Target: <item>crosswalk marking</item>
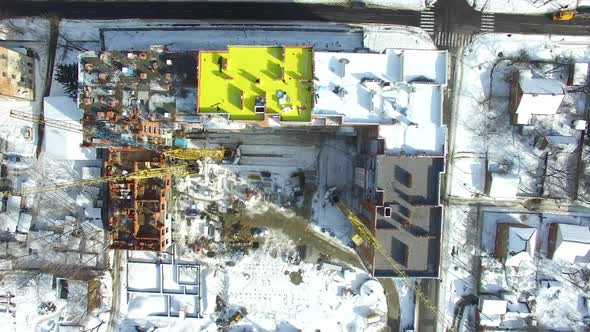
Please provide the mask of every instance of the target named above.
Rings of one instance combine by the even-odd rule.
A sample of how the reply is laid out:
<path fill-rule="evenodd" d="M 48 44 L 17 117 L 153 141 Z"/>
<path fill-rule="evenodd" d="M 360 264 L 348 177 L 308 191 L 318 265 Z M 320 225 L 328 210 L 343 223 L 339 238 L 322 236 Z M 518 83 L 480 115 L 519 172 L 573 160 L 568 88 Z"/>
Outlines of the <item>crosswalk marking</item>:
<path fill-rule="evenodd" d="M 435 17 L 434 13 L 430 10 L 425 10 L 420 13 L 420 27 L 429 33 L 432 34 L 434 33 L 435 23 Z"/>
<path fill-rule="evenodd" d="M 485 32 L 493 32 L 495 27 L 495 19 L 494 14 L 484 13 L 483 13 L 481 17 L 481 30 Z"/>
<path fill-rule="evenodd" d="M 434 41 L 436 45 L 442 48 L 447 48 L 464 47 L 468 46 L 471 42 L 471 38 L 472 38 L 471 34 L 467 33 L 453 32 L 437 32 L 434 36 Z"/>

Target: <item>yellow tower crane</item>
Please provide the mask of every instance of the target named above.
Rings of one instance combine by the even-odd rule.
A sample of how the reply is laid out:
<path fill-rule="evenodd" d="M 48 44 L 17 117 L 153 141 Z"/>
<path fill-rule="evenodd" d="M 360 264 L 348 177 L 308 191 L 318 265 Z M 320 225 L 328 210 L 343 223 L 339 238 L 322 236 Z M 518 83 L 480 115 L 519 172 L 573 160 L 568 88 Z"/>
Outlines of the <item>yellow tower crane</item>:
<path fill-rule="evenodd" d="M 185 160 L 195 160 L 207 158 L 214 160 L 220 161 L 224 159 L 228 151 L 222 148 L 209 149 L 193 148 L 175 148 L 173 149 L 163 150 L 162 153 L 166 156 L 174 159 Z M 39 117 L 30 113 L 13 110 L 10 111 L 10 116 L 18 119 L 57 128 L 82 134 L 86 132 L 82 126 L 74 123 L 52 119 Z M 141 144 L 136 144 L 140 147 L 145 148 L 145 145 Z M 126 141 L 127 144 L 132 142 Z"/>
<path fill-rule="evenodd" d="M 163 151 L 164 155 L 171 158 L 182 160 L 195 160 L 207 158 L 214 160 L 220 161 L 224 159 L 226 154 L 226 150 L 222 148 L 210 149 L 188 148 L 179 148 L 175 149 L 171 149 Z"/>
<path fill-rule="evenodd" d="M 47 192 L 81 186 L 85 186 L 96 185 L 108 182 L 116 182 L 151 178 L 167 176 L 185 176 L 190 174 L 187 164 L 179 164 L 166 167 L 154 168 L 150 168 L 122 175 L 117 175 L 107 176 L 96 179 L 85 180 L 35 187 L 24 189 L 18 192 L 10 191 L 1 192 L 2 196 L 22 196 L 33 193 Z"/>
<path fill-rule="evenodd" d="M 417 298 L 434 314 L 436 321 L 444 327 L 447 327 L 449 331 L 454 331 L 453 324 L 449 322 L 435 304 L 433 304 L 408 275 L 400 264 L 396 262 L 364 223 L 340 200 L 334 204 L 342 211 L 353 226 L 356 232 L 353 236 L 353 240 L 356 244 L 361 239 L 374 249 L 377 252 L 382 255 L 392 268 L 395 273 L 401 278 L 406 286 L 413 290 Z"/>

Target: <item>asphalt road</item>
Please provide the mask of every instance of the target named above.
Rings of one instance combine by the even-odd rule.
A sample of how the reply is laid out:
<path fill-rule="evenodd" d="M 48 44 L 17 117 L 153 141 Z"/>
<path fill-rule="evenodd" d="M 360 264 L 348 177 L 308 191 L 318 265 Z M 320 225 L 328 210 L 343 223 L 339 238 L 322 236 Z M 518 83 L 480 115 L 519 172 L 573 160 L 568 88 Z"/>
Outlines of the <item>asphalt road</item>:
<path fill-rule="evenodd" d="M 0 17 L 56 15 L 62 18 L 81 19 L 121 19 L 128 18 L 212 20 L 261 22 L 304 21 L 347 23 L 372 23 L 420 26 L 420 12 L 369 8 L 354 8 L 338 6 L 311 5 L 292 3 L 236 3 L 173 1 L 150 1 L 138 3 L 137 1 L 92 1 L 74 2 L 59 0 L 3 0 L 0 9 Z M 590 33 L 590 18 L 577 17 L 571 22 L 554 22 L 547 16 L 509 15 L 500 14 L 495 16 L 495 31 L 510 33 L 544 33 L 586 35 Z M 468 6 L 465 0 L 438 0 L 434 9 L 436 21 L 434 30 L 442 32 L 458 32 L 469 33 L 481 31 L 481 14 Z"/>
<path fill-rule="evenodd" d="M 574 20 L 567 22 L 557 22 L 553 21 L 547 16 L 526 16 L 522 20 L 523 16 L 505 15 L 495 15 L 495 32 L 513 32 L 539 34 L 547 33 L 556 34 L 585 35 L 590 35 L 590 18 L 584 18 L 577 16 Z"/>
<path fill-rule="evenodd" d="M 555 34 L 586 35 L 590 34 L 590 18 L 584 18 L 579 15 L 572 21 L 564 22 L 558 22 L 552 21 L 548 15 L 541 16 L 494 14 L 495 26 L 494 32 L 517 33 L 527 33 L 542 34 L 546 33 Z M 466 0 L 438 0 L 434 9 L 436 21 L 435 28 L 436 31 L 452 32 L 478 32 L 481 27 L 481 13 L 468 6 Z"/>
<path fill-rule="evenodd" d="M 165 19 L 220 20 L 247 20 L 252 22 L 261 21 L 309 21 L 351 23 L 372 23 L 395 24 L 419 26 L 419 12 L 361 8 L 357 9 L 338 6 L 308 5 L 289 3 L 276 4 L 270 3 L 222 3 L 216 2 L 210 3 L 198 2 L 194 3 L 186 2 L 145 2 L 140 4 L 132 2 L 77 2 L 47 1 L 33 1 L 23 0 L 16 2 L 11 1 L 0 7 L 0 15 L 4 17 L 23 16 L 31 16 L 55 14 L 63 18 L 82 19 L 122 19 L 127 18 Z"/>

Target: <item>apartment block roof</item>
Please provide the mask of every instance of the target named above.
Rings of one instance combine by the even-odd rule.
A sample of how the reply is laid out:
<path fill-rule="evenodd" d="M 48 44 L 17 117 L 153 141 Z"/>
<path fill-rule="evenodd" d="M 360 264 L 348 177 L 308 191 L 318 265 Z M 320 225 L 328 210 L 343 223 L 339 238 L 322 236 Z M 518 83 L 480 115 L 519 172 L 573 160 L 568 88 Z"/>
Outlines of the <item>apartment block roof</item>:
<path fill-rule="evenodd" d="M 229 114 L 230 120 L 263 120 L 266 113 L 280 116 L 281 121 L 307 122 L 311 120 L 312 99 L 313 53 L 312 48 L 297 46 L 228 46 L 227 50 L 219 51 L 199 51 L 199 65 L 198 112 L 203 113 L 220 113 Z"/>

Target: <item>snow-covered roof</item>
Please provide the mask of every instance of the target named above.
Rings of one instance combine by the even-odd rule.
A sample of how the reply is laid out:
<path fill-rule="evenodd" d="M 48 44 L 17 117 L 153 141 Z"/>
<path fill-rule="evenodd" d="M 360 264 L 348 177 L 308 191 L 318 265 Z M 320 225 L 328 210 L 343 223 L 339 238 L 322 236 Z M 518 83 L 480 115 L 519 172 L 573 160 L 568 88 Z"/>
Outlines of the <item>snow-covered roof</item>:
<path fill-rule="evenodd" d="M 517 175 L 509 174 L 491 173 L 491 181 L 489 195 L 496 198 L 513 198 L 517 196 L 519 183 L 520 183 L 520 177 Z"/>
<path fill-rule="evenodd" d="M 545 138 L 550 145 L 578 145 L 579 140 L 577 137 L 573 136 L 545 136 Z"/>
<path fill-rule="evenodd" d="M 86 180 L 89 179 L 95 179 L 101 176 L 101 168 L 99 167 L 93 167 L 85 166 L 81 168 L 82 172 L 82 179 Z"/>
<path fill-rule="evenodd" d="M 83 133 L 66 130 L 50 126 L 46 126 L 45 131 L 45 136 L 43 144 L 43 150 L 47 158 L 58 160 L 91 160 L 96 159 L 96 149 L 92 148 L 81 148 L 80 145 L 83 141 Z M 80 120 L 82 119 L 83 113 L 77 106 L 71 98 L 62 96 L 57 97 L 44 97 L 44 116 L 49 119 L 58 120 L 63 122 L 80 125 Z"/>
<path fill-rule="evenodd" d="M 508 252 L 513 255 L 525 251 L 529 252 L 533 249 L 536 242 L 536 237 L 537 229 L 530 227 L 510 227 L 509 229 Z"/>
<path fill-rule="evenodd" d="M 416 80 L 428 80 L 438 84 L 447 84 L 447 73 L 448 53 L 444 50 L 402 50 L 402 76 L 404 81 L 409 82 Z"/>
<path fill-rule="evenodd" d="M 7 231 L 11 233 L 17 232 L 16 231 L 20 215 L 22 198 L 21 196 L 9 196 L 7 200 L 5 218 L 6 222 L 4 226 L 2 227 L 2 231 Z"/>
<path fill-rule="evenodd" d="M 403 152 L 410 154 L 422 152 L 432 154 L 442 154 L 444 149 L 444 143 L 445 133 L 442 124 L 442 109 L 443 97 L 442 86 L 429 84 L 413 84 L 407 107 L 399 110 L 395 116 L 397 123 L 392 125 L 380 125 L 379 132 L 379 136 L 384 139 L 386 153 L 391 153 L 395 154 Z"/>
<path fill-rule="evenodd" d="M 566 95 L 562 83 L 556 80 L 551 79 L 541 78 L 519 77 L 519 84 L 523 94 L 553 95 Z"/>
<path fill-rule="evenodd" d="M 523 92 L 522 96 L 516 110 L 518 124 L 529 124 L 531 119 L 532 115 L 550 115 L 556 113 L 565 96 L 565 92 L 562 83 L 556 80 L 539 78 L 520 77 L 519 84 Z"/>
<path fill-rule="evenodd" d="M 590 229 L 588 226 L 584 226 L 565 224 L 558 224 L 558 229 L 560 230 L 562 241 L 585 243 L 590 244 Z"/>
<path fill-rule="evenodd" d="M 574 64 L 573 73 L 573 77 L 572 84 L 575 85 L 585 85 L 587 81 L 589 67 L 589 63 L 576 63 Z"/>
<path fill-rule="evenodd" d="M 564 224 L 558 224 L 557 229 L 558 237 L 557 235 L 555 246 L 553 253 L 552 259 L 572 263 L 585 263 L 590 262 L 590 230 L 588 226 L 584 226 Z"/>
<path fill-rule="evenodd" d="M 484 298 L 480 300 L 480 312 L 485 315 L 498 315 L 505 314 L 507 309 L 507 301 L 499 299 L 488 299 Z"/>
<path fill-rule="evenodd" d="M 24 233 L 28 233 L 31 227 L 32 221 L 32 215 L 28 213 L 20 213 L 17 229 L 18 232 Z"/>
<path fill-rule="evenodd" d="M 101 208 L 87 207 L 85 207 L 84 210 L 85 218 L 92 219 L 101 219 L 102 215 L 101 212 Z"/>
<path fill-rule="evenodd" d="M 405 50 L 389 49 L 380 54 L 367 53 L 314 52 L 315 105 L 313 115 L 315 119 L 328 119 L 339 124 L 349 125 L 380 124 L 380 136 L 385 140 L 386 152 L 391 154 L 406 153 L 429 153 L 439 155 L 443 153 L 444 139 L 444 129 L 442 125 L 442 117 L 443 89 L 447 81 L 447 67 L 448 55 L 446 51 L 432 50 Z"/>
<path fill-rule="evenodd" d="M 396 88 L 385 91 L 385 87 L 381 87 L 376 81 L 386 84 L 393 84 L 393 82 L 401 82 L 401 60 L 399 52 L 389 51 L 385 54 L 365 53 L 314 52 L 314 73 L 316 81 L 316 98 L 314 108 L 314 114 L 324 116 L 343 116 L 343 123 L 379 123 L 385 121 L 388 115 L 381 113 L 383 99 L 389 98 L 399 102 L 404 101 L 403 94 L 408 95 L 402 89 Z"/>

